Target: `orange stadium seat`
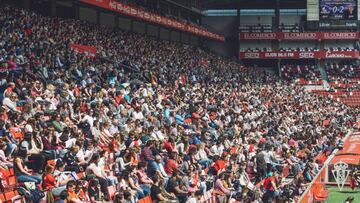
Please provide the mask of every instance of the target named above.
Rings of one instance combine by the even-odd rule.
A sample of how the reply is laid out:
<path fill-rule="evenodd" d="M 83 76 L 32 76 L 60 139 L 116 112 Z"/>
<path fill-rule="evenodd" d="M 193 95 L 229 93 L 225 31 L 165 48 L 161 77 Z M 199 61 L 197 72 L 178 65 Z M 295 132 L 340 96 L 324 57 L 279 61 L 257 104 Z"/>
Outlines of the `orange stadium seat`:
<path fill-rule="evenodd" d="M 138 203 L 152 203 L 152 201 L 151 196 L 147 196 L 143 198 L 138 201 Z"/>
<path fill-rule="evenodd" d="M 5 202 L 6 198 L 5 200 L 5 196 L 2 192 L 0 195 L 0 202 Z"/>

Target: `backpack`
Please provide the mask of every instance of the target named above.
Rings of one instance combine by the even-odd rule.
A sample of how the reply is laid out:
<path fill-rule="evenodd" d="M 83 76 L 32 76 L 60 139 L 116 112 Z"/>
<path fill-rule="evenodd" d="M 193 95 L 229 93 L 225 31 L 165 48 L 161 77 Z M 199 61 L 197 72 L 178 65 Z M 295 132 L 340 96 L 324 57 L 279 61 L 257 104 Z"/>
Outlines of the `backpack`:
<path fill-rule="evenodd" d="M 20 194 L 25 197 L 26 201 L 27 202 L 36 203 L 40 203 L 40 200 L 44 198 L 46 194 L 39 189 L 38 188 L 32 189 L 27 190 L 27 189 L 23 187 L 19 187 L 18 190 L 19 194 Z"/>

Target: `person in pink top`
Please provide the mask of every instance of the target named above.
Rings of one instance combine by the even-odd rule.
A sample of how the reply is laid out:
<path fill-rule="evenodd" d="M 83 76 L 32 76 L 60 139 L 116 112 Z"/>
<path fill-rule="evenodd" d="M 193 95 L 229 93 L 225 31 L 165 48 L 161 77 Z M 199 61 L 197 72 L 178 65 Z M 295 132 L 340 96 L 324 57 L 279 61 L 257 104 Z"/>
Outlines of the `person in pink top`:
<path fill-rule="evenodd" d="M 7 62 L 8 66 L 9 71 L 10 70 L 13 70 L 17 68 L 17 64 L 14 62 L 13 57 L 14 56 L 9 56 L 9 58 Z"/>

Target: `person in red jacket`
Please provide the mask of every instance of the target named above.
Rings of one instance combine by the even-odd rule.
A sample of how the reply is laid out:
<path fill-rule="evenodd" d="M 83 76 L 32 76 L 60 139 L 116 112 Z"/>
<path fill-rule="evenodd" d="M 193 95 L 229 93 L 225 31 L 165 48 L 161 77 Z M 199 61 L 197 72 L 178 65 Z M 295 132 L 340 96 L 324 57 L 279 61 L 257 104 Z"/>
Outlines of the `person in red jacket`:
<path fill-rule="evenodd" d="M 270 173 L 269 173 L 267 178 L 264 181 L 263 186 L 266 192 L 265 193 L 264 197 L 268 199 L 269 201 L 270 202 L 279 195 L 278 191 L 277 182 L 276 169 L 274 168 L 272 168 Z"/>
<path fill-rule="evenodd" d="M 52 173 L 53 173 L 54 169 L 51 165 L 47 165 L 45 169 L 45 172 L 43 176 L 42 184 L 42 188 L 46 190 L 50 190 L 54 188 L 56 185 L 56 180 Z"/>
<path fill-rule="evenodd" d="M 176 152 L 172 152 L 169 157 L 169 158 L 166 163 L 164 167 L 165 172 L 170 176 L 172 176 L 174 171 L 174 170 L 178 168 L 178 165 L 176 159 L 177 161 L 177 156 L 178 156 Z"/>

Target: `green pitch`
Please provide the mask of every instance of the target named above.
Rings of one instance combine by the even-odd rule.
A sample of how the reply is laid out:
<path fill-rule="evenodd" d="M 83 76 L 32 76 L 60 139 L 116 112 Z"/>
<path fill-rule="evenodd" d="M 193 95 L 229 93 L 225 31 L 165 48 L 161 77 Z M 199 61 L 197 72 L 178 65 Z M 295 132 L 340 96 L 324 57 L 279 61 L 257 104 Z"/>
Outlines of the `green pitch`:
<path fill-rule="evenodd" d="M 350 187 L 346 186 L 344 186 L 343 191 L 340 192 L 337 186 L 334 187 L 330 186 L 328 187 L 327 187 L 329 191 L 329 197 L 327 203 L 343 203 L 347 197 L 352 196 L 354 197 L 354 203 L 359 203 L 360 201 L 360 189 L 358 188 L 356 188 L 353 192 Z"/>

